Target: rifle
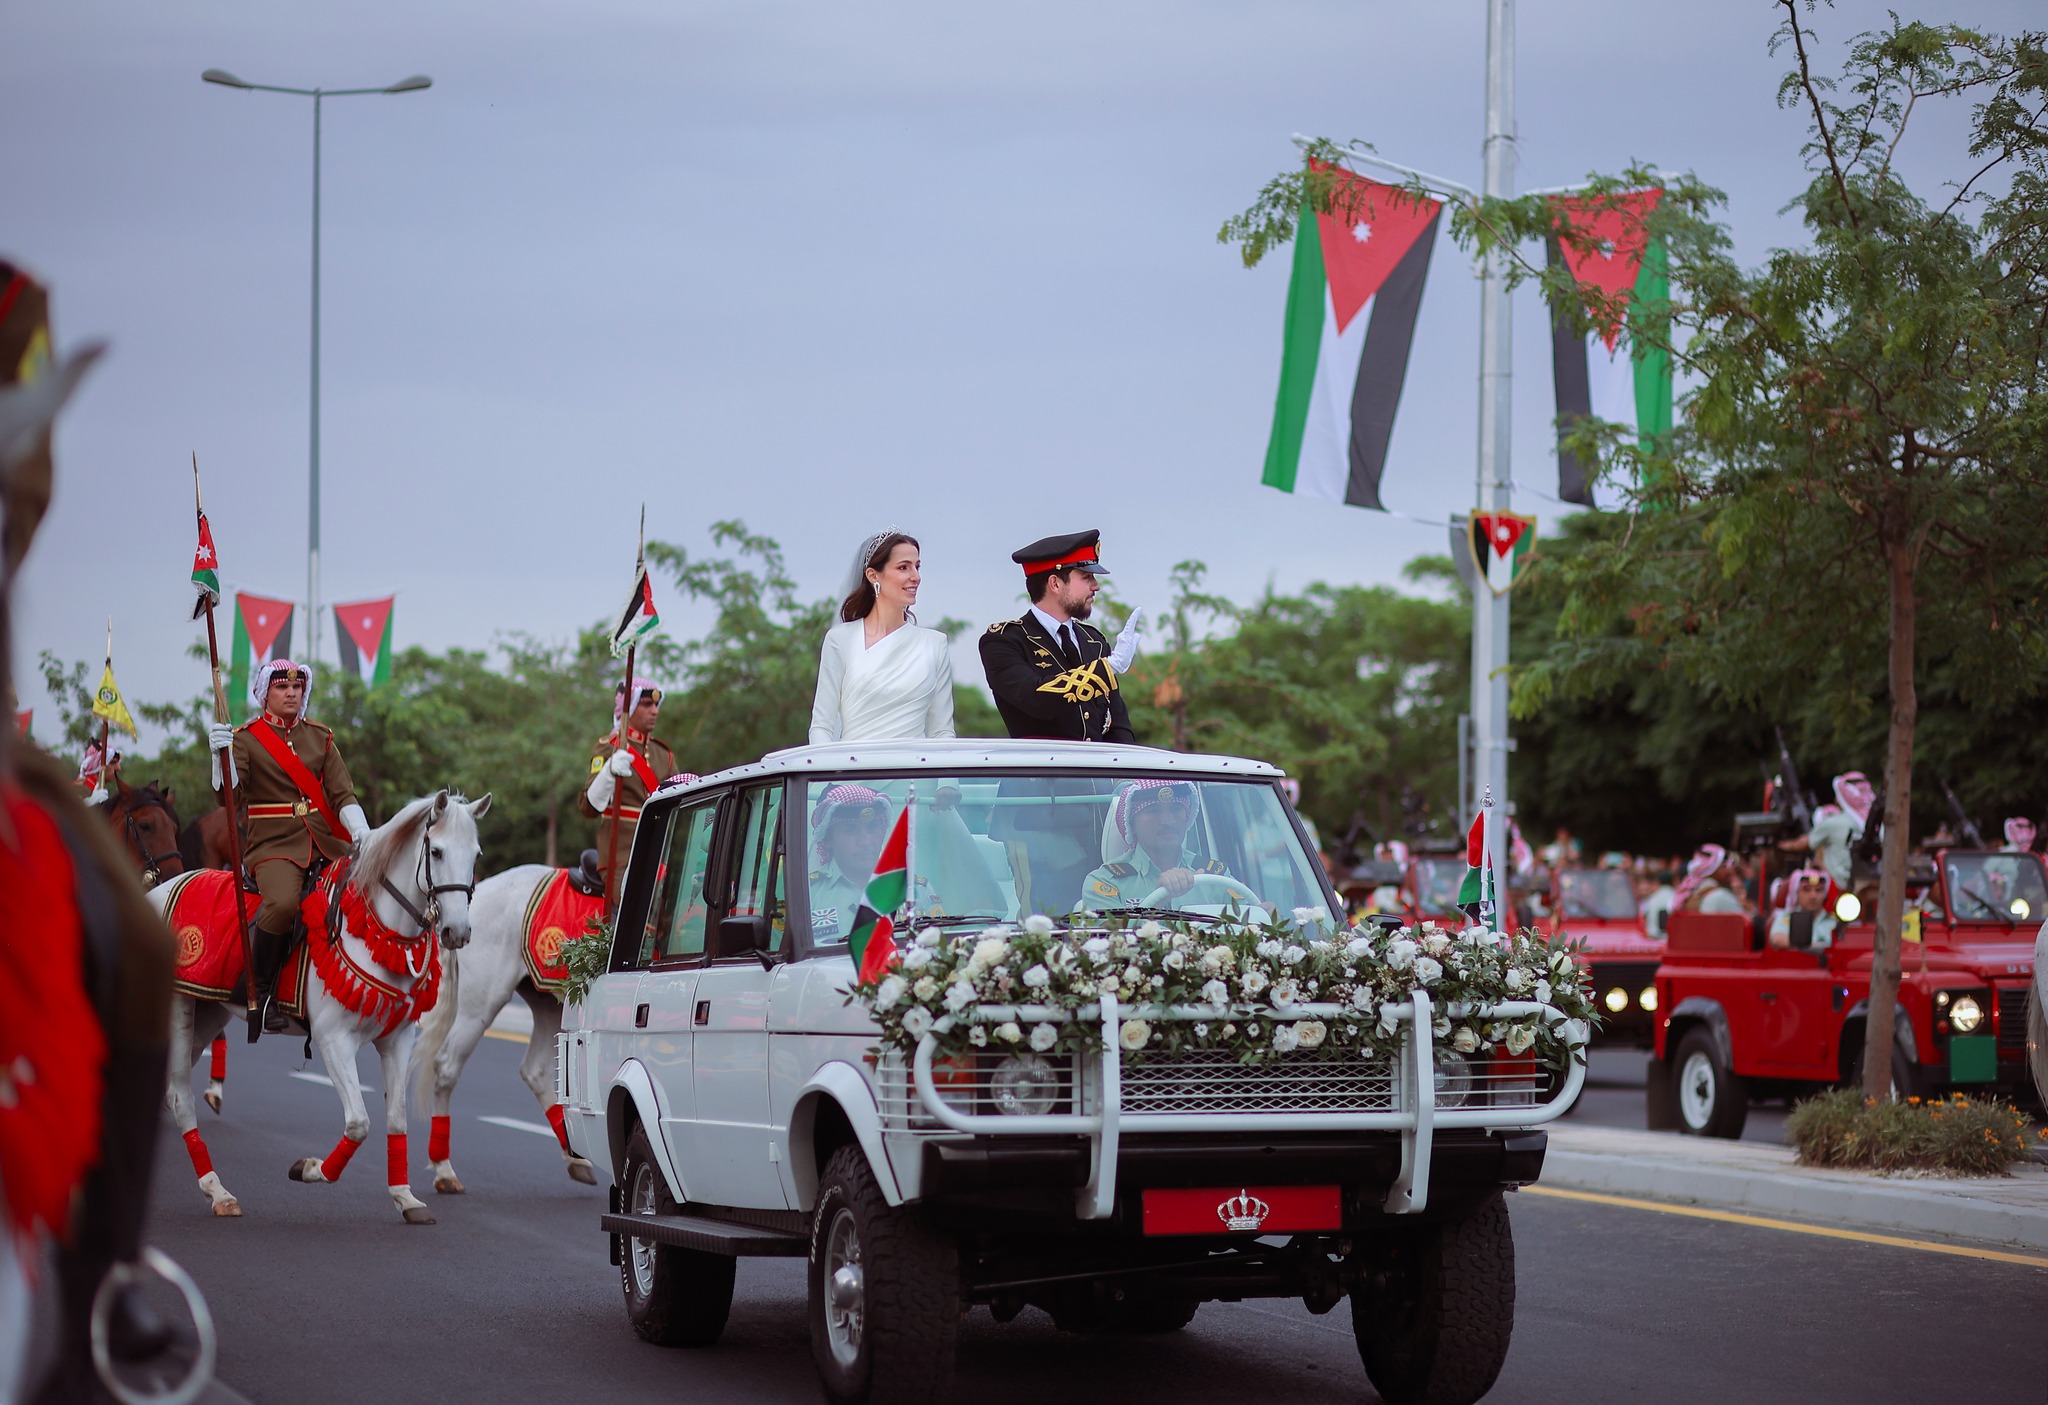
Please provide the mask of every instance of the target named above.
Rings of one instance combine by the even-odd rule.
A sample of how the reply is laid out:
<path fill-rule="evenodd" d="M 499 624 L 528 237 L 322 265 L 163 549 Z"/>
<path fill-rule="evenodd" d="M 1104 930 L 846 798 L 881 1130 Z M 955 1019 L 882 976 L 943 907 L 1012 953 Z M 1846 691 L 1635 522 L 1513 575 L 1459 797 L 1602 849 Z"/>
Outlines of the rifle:
<path fill-rule="evenodd" d="M 1956 826 L 1956 835 L 1970 847 L 1980 849 L 1988 847 L 1979 827 L 1969 816 L 1954 792 L 1948 779 L 1942 778 L 1940 784 Z"/>
<path fill-rule="evenodd" d="M 1774 732 L 1779 754 L 1779 781 L 1790 798 L 1791 813 L 1803 832 L 1810 832 L 1813 824 L 1813 803 L 1800 781 L 1795 763 L 1780 726 L 1774 724 Z"/>
<path fill-rule="evenodd" d="M 1875 787 L 1873 799 L 1863 831 L 1853 845 L 1852 858 L 1874 866 L 1880 861 L 1882 850 L 1883 817 L 1886 800 L 1884 785 L 1880 784 Z"/>

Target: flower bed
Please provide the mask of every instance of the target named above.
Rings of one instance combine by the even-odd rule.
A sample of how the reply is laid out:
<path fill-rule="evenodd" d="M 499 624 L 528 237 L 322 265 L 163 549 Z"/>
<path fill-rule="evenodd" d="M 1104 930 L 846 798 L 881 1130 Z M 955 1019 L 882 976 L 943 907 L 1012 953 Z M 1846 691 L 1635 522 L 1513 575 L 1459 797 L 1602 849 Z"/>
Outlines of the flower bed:
<path fill-rule="evenodd" d="M 1791 1111 L 1786 1129 L 1802 1163 L 1815 1166 L 1867 1169 L 1886 1172 L 1917 1171 L 1959 1176 L 2002 1177 L 2011 1163 L 2029 1158 L 2026 1116 L 2001 1100 L 1970 1098 L 1958 1092 L 1945 1100 L 1876 1101 L 1855 1089 L 1838 1089 L 1802 1101 Z"/>
<path fill-rule="evenodd" d="M 910 1055 L 929 1032 L 944 1055 L 1023 1049 L 1043 1054 L 1083 1052 L 1100 1047 L 1099 997 L 1109 993 L 1134 1013 L 1121 1021 L 1117 1040 L 1126 1061 L 1210 1048 L 1230 1050 L 1243 1064 L 1267 1064 L 1287 1054 L 1333 1059 L 1389 1060 L 1401 1045 L 1401 1029 L 1386 1011 L 1420 989 L 1431 998 L 1435 1039 L 1459 1053 L 1530 1056 L 1559 1072 L 1582 1051 L 1597 1012 L 1572 948 L 1528 934 L 1366 926 L 1332 937 L 1314 909 L 1299 909 L 1292 921 L 1130 924 L 1112 917 L 1086 929 L 1063 931 L 1045 916 L 951 936 L 931 927 L 917 933 L 896 967 L 851 989 L 880 1025 L 883 1047 Z M 1563 1025 L 1546 1025 L 1539 1015 L 1486 1021 L 1453 1009 L 1529 1000 L 1554 1007 L 1568 1018 Z M 985 1020 L 983 1007 L 1043 1006 L 1064 1019 Z M 1143 1006 L 1203 1006 L 1201 1019 L 1148 1020 Z M 1306 1006 L 1341 1006 L 1342 1015 L 1302 1009 Z"/>

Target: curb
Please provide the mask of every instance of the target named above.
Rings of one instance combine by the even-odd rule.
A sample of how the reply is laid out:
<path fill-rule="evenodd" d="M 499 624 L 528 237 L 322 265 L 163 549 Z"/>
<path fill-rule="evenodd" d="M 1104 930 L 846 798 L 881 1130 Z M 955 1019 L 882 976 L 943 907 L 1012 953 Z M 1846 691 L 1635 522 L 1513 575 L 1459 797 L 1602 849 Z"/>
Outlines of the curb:
<path fill-rule="evenodd" d="M 1697 1165 L 1674 1165 L 1667 1159 L 1567 1150 L 1552 1143 L 1538 1185 L 1628 1195 L 1807 1218 L 1870 1229 L 1908 1231 L 2048 1250 L 2048 1211 L 1916 1189 L 1896 1183 L 1857 1184 L 1832 1177 L 1821 1181 L 1803 1175 Z"/>

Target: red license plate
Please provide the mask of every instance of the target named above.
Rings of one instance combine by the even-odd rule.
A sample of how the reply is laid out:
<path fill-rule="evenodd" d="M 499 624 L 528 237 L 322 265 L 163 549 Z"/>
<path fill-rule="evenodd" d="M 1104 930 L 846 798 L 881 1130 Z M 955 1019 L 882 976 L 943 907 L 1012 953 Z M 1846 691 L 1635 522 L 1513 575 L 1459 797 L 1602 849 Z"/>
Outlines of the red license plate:
<path fill-rule="evenodd" d="M 1146 1235 L 1270 1234 L 1341 1229 L 1341 1195 L 1336 1185 L 1313 1186 L 1238 1186 L 1200 1189 L 1150 1188 L 1143 1191 L 1143 1228 Z"/>

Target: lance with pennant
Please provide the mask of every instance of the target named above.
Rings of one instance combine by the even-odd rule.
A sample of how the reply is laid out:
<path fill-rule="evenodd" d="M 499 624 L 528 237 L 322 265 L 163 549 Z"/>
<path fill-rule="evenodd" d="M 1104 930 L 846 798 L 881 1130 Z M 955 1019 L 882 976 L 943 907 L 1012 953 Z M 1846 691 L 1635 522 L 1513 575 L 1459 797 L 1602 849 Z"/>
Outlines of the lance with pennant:
<path fill-rule="evenodd" d="M 192 457 L 194 480 L 197 542 L 191 580 L 196 591 L 195 615 L 205 615 L 215 719 L 219 724 L 230 721 L 219 654 L 214 610 L 219 600 L 219 563 L 204 508 L 195 450 Z M 261 1027 L 257 1014 L 256 963 L 236 798 L 239 777 L 234 773 L 231 747 L 222 764 L 222 787 L 216 795 L 226 815 L 238 923 L 244 948 L 248 1038 L 253 1044 L 260 1036 Z"/>
<path fill-rule="evenodd" d="M 625 644 L 625 673 L 620 696 L 622 700 L 617 726 L 617 740 L 620 747 L 630 751 L 631 717 L 638 701 L 633 684 L 635 671 L 638 637 L 646 631 L 638 622 L 651 603 L 644 556 L 644 531 L 645 509 L 643 502 L 640 509 L 633 599 L 627 605 L 611 641 L 615 658 L 621 641 Z M 614 776 L 613 796 L 609 810 L 610 822 L 605 869 L 607 918 L 616 920 L 616 907 L 622 890 L 617 871 L 617 850 L 623 810 L 621 778 Z"/>

